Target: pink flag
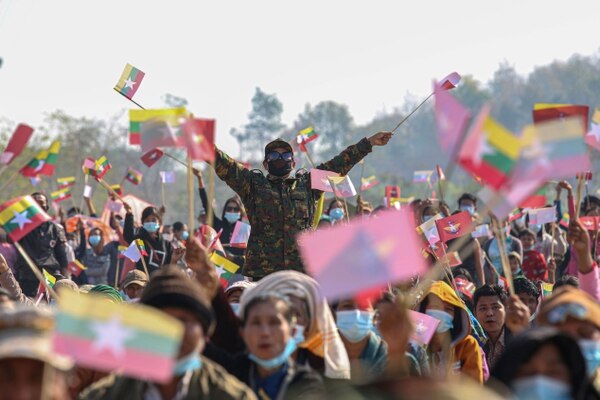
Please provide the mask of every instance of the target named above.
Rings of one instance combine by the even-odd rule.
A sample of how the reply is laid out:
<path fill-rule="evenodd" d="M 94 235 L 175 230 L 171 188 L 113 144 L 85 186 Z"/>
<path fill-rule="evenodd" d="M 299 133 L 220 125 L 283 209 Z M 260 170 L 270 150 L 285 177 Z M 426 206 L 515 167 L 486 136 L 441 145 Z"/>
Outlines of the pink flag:
<path fill-rule="evenodd" d="M 250 236 L 251 230 L 251 226 L 243 221 L 237 221 L 231 236 L 230 243 L 229 243 L 231 247 L 242 248 L 246 248 Z"/>
<path fill-rule="evenodd" d="M 594 148 L 600 151 L 600 124 L 592 122 L 590 131 L 586 134 L 585 139 L 585 143 Z"/>
<path fill-rule="evenodd" d="M 461 80 L 461 75 L 456 72 L 452 72 L 441 80 L 439 82 L 439 87 L 443 90 L 449 90 L 455 88 Z"/>
<path fill-rule="evenodd" d="M 414 330 L 412 334 L 410 339 L 419 345 L 428 345 L 431 339 L 435 333 L 436 329 L 440 322 L 439 320 L 426 314 L 420 313 L 409 309 L 409 316 L 413 324 Z"/>
<path fill-rule="evenodd" d="M 107 199 L 106 205 L 105 207 L 110 211 L 118 214 L 123 206 L 122 203 L 121 203 L 117 201 L 113 201 L 109 199 Z"/>
<path fill-rule="evenodd" d="M 313 189 L 320 190 L 326 192 L 333 192 L 333 189 L 331 183 L 328 178 L 331 177 L 339 177 L 340 175 L 335 172 L 317 169 L 312 168 L 310 172 L 311 176 L 311 188 Z"/>
<path fill-rule="evenodd" d="M 529 224 L 544 224 L 554 222 L 556 219 L 556 207 L 547 207 L 545 208 L 533 209 L 528 212 L 529 216 Z"/>
<path fill-rule="evenodd" d="M 361 291 L 390 283 L 400 282 L 425 272 L 427 268 L 425 261 L 420 252 L 420 240 L 415 230 L 413 213 L 407 209 L 399 211 L 383 211 L 377 219 L 354 219 L 347 225 L 337 225 L 331 228 L 301 234 L 298 238 L 300 252 L 309 273 L 318 281 L 325 296 L 330 299 L 348 298 Z"/>
<path fill-rule="evenodd" d="M 356 190 L 348 175 L 340 177 L 329 177 L 329 181 L 333 184 L 335 196 L 342 198 L 352 197 L 357 194 Z"/>
<path fill-rule="evenodd" d="M 467 126 L 471 113 L 446 90 L 434 83 L 435 109 L 435 114 L 438 131 L 438 140 L 443 150 L 448 154 L 452 155 L 456 150 L 456 146 Z"/>
<path fill-rule="evenodd" d="M 4 151 L 0 156 L 0 164 L 7 165 L 11 163 L 13 159 L 17 157 L 23 150 L 26 146 L 33 132 L 33 128 L 25 124 L 19 124 L 15 130 Z"/>

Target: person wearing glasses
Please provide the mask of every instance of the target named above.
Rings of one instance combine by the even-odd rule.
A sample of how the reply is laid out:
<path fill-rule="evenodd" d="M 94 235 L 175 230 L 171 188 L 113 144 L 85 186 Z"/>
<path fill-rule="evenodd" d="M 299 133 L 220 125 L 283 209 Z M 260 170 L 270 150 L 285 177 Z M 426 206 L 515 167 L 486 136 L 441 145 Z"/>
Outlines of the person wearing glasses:
<path fill-rule="evenodd" d="M 249 170 L 216 147 L 215 170 L 220 179 L 236 192 L 244 204 L 252 230 L 247 248 L 246 261 L 242 270 L 242 275 L 258 280 L 271 273 L 282 270 L 294 270 L 305 272 L 300 258 L 296 241 L 297 234 L 304 230 L 311 229 L 317 201 L 321 192 L 311 188 L 310 173 L 299 171 L 293 175 L 295 164 L 293 149 L 290 144 L 281 139 L 276 139 L 266 145 L 263 166 L 268 172 L 266 176 L 259 169 Z M 348 147 L 331 160 L 317 166 L 318 169 L 332 171 L 345 176 L 354 165 L 372 151 L 372 147 L 386 145 L 392 136 L 392 132 L 379 132 L 369 138 L 364 138 L 356 144 Z"/>

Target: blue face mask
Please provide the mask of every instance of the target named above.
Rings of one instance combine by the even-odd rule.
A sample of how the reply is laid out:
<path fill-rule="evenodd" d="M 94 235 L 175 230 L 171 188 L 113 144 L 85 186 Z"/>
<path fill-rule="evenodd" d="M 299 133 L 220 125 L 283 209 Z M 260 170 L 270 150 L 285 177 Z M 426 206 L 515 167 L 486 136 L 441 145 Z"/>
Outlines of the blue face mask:
<path fill-rule="evenodd" d="M 144 229 L 150 233 L 154 233 L 157 232 L 160 226 L 161 225 L 157 222 L 145 222 L 143 225 Z"/>
<path fill-rule="evenodd" d="M 537 400 L 562 400 L 571 399 L 570 388 L 566 383 L 550 378 L 544 375 L 536 375 L 534 376 L 518 379 L 511 385 L 514 393 L 518 399 Z"/>
<path fill-rule="evenodd" d="M 470 205 L 465 205 L 467 206 L 460 206 L 460 210 L 463 211 L 468 211 L 471 216 L 473 216 L 475 212 L 475 210 L 474 206 Z"/>
<path fill-rule="evenodd" d="M 235 315 L 239 317 L 240 304 L 238 303 L 230 303 L 230 307 L 231 307 Z"/>
<path fill-rule="evenodd" d="M 182 234 L 182 238 L 183 240 L 187 240 L 189 237 L 189 232 L 187 231 L 183 231 Z"/>
<path fill-rule="evenodd" d="M 354 310 L 350 311 L 338 311 L 336 314 L 336 324 L 341 334 L 350 342 L 355 343 L 360 341 L 367 337 L 373 327 L 373 314 L 367 311 Z"/>
<path fill-rule="evenodd" d="M 428 315 L 439 320 L 440 322 L 435 331 L 438 333 L 446 332 L 453 328 L 453 316 L 444 311 L 431 309 L 424 312 Z"/>
<path fill-rule="evenodd" d="M 89 236 L 88 240 L 91 246 L 95 246 L 99 244 L 101 240 L 101 236 L 99 235 L 92 235 L 90 236 Z"/>
<path fill-rule="evenodd" d="M 595 340 L 582 339 L 578 341 L 579 345 L 586 362 L 588 376 L 593 376 L 598 368 L 600 367 L 600 342 Z"/>
<path fill-rule="evenodd" d="M 196 370 L 202 368 L 202 361 L 198 352 L 194 350 L 193 352 L 176 361 L 173 372 L 173 375 L 178 376 L 183 376 L 186 372 Z"/>
<path fill-rule="evenodd" d="M 264 360 L 257 357 L 251 353 L 248 355 L 249 359 L 266 369 L 269 370 L 275 369 L 286 363 L 290 356 L 293 354 L 297 347 L 297 343 L 294 337 L 290 337 L 282 353 L 277 356 L 273 358 L 268 360 Z"/>
<path fill-rule="evenodd" d="M 542 226 L 541 224 L 530 224 L 529 227 L 530 229 L 536 233 L 537 233 L 541 230 Z"/>
<path fill-rule="evenodd" d="M 340 208 L 334 208 L 332 209 L 331 209 L 328 215 L 332 220 L 337 221 L 341 220 L 344 216 L 344 211 Z"/>
<path fill-rule="evenodd" d="M 124 220 L 119 220 L 118 222 L 122 229 L 124 226 Z"/>
<path fill-rule="evenodd" d="M 241 213 L 237 212 L 225 212 L 224 217 L 230 224 L 232 224 L 239 220 L 241 216 Z"/>

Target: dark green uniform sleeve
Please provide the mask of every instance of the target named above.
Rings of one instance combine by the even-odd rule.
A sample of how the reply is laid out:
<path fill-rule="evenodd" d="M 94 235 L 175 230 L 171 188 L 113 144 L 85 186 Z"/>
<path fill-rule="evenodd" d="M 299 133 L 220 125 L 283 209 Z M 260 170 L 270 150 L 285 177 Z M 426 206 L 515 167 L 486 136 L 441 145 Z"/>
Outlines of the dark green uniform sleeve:
<path fill-rule="evenodd" d="M 328 161 L 317 166 L 317 169 L 326 170 L 336 172 L 343 176 L 347 174 L 354 166 L 356 164 L 372 151 L 372 146 L 366 137 L 364 138 L 356 144 L 348 147 L 339 154 L 329 161 Z"/>
<path fill-rule="evenodd" d="M 215 147 L 215 170 L 218 177 L 222 180 L 233 190 L 240 196 L 243 202 L 246 202 L 247 197 L 251 190 L 251 182 L 253 173 L 222 151 Z"/>

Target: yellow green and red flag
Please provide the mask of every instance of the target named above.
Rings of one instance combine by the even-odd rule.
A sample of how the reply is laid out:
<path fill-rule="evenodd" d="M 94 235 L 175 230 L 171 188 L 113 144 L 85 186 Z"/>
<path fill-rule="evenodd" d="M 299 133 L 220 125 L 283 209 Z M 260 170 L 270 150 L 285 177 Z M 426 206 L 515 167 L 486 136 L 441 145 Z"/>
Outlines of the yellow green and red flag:
<path fill-rule="evenodd" d="M 12 240 L 16 242 L 43 223 L 50 220 L 50 218 L 32 197 L 28 195 L 13 199 L 0 205 L 0 224 Z"/>
<path fill-rule="evenodd" d="M 233 276 L 239 269 L 240 267 L 236 264 L 221 255 L 217 252 L 213 252 L 210 257 L 210 259 L 214 264 L 218 274 L 219 274 L 219 278 L 223 287 L 226 287 Z"/>
<path fill-rule="evenodd" d="M 109 162 L 105 156 L 101 156 L 98 160 L 95 161 L 95 176 L 97 180 L 98 180 L 102 179 L 105 174 L 112 168 L 112 166 Z"/>
<path fill-rule="evenodd" d="M 114 88 L 115 90 L 127 98 L 132 99 L 134 95 L 138 90 L 145 73 L 130 64 L 126 64 L 126 66 L 118 82 Z"/>
<path fill-rule="evenodd" d="M 133 168 L 129 167 L 127 173 L 125 177 L 125 179 L 135 185 L 139 185 L 141 183 L 143 176 L 143 174 L 139 171 Z"/>
<path fill-rule="evenodd" d="M 60 202 L 61 202 L 68 199 L 72 197 L 72 195 L 69 187 L 65 187 L 65 188 L 59 190 L 51 193 L 51 197 L 53 201 Z"/>
<path fill-rule="evenodd" d="M 58 187 L 61 189 L 73 186 L 75 185 L 76 178 L 73 176 L 69 177 L 57 178 Z"/>
<path fill-rule="evenodd" d="M 312 126 L 310 126 L 306 128 L 299 131 L 296 138 L 298 144 L 300 149 L 303 153 L 307 151 L 306 146 L 306 144 L 318 138 L 318 134 L 317 134 Z"/>
<path fill-rule="evenodd" d="M 61 143 L 60 141 L 54 141 L 48 149 L 40 151 L 28 164 L 19 171 L 23 176 L 31 178 L 41 175 L 52 176 L 54 172 L 57 161 L 58 155 L 60 151 Z"/>
<path fill-rule="evenodd" d="M 180 108 L 164 109 L 151 109 L 141 110 L 135 109 L 129 111 L 130 124 L 129 133 L 129 144 L 134 145 L 142 145 L 141 139 L 142 124 L 150 120 L 157 120 L 166 122 L 170 128 L 178 128 L 184 121 L 188 114 L 185 107 L 178 107 Z"/>
<path fill-rule="evenodd" d="M 58 311 L 52 338 L 52 345 L 55 352 L 73 358 L 77 364 L 95 370 L 111 372 L 116 371 L 124 375 L 159 382 L 166 382 L 172 378 L 175 361 L 179 351 L 184 330 L 182 323 L 176 319 L 154 308 L 138 304 L 114 303 L 90 294 L 79 294 L 65 290 L 58 299 Z"/>

